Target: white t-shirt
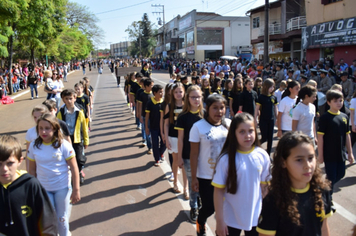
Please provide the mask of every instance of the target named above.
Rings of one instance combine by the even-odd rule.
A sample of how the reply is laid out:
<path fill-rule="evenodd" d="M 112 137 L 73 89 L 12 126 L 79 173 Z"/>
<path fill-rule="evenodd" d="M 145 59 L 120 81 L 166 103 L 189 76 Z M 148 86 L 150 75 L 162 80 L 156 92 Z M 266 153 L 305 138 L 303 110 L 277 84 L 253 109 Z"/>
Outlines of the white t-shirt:
<path fill-rule="evenodd" d="M 301 102 L 293 109 L 293 115 L 292 120 L 298 120 L 297 131 L 301 131 L 305 134 L 312 138 L 314 138 L 314 131 L 313 127 L 314 127 L 315 107 L 314 105 L 310 103 L 306 105 Z"/>
<path fill-rule="evenodd" d="M 199 178 L 211 180 L 212 179 L 216 161 L 221 151 L 226 139 L 229 130 L 222 125 L 215 126 L 209 123 L 204 119 L 200 119 L 202 120 L 195 122 L 190 131 L 189 142 L 200 143 L 197 172 L 197 177 Z M 226 123 L 229 128 L 231 121 L 230 119 L 225 119 Z"/>
<path fill-rule="evenodd" d="M 351 103 L 350 106 L 350 112 L 354 113 L 354 123 L 356 126 L 356 98 L 352 98 L 350 102 Z M 350 121 L 350 125 L 352 125 L 351 123 L 351 119 Z"/>
<path fill-rule="evenodd" d="M 64 139 L 62 145 L 57 149 L 54 148 L 51 143 L 43 143 L 40 145 L 40 149 L 34 146 L 34 142 L 31 142 L 27 155 L 27 158 L 31 161 L 36 161 L 36 172 L 38 180 L 47 191 L 55 191 L 63 189 L 70 186 L 71 178 L 68 165 L 66 161 L 71 159 L 71 158 L 75 157 L 75 153 L 71 144 Z"/>
<path fill-rule="evenodd" d="M 266 151 L 258 147 L 256 147 L 247 152 L 238 151 L 236 154 L 235 159 L 237 175 L 237 192 L 233 194 L 225 192 L 225 199 L 223 205 L 224 221 L 228 226 L 239 229 L 250 230 L 258 224 L 258 220 L 262 207 L 262 194 L 260 186 L 261 183 L 267 184 L 270 179 L 270 158 Z M 216 168 L 216 172 L 212 181 L 212 186 L 219 188 L 226 188 L 226 181 L 228 176 L 229 156 L 224 154 L 218 162 Z"/>
<path fill-rule="evenodd" d="M 63 89 L 64 87 L 62 80 L 56 80 L 54 83 L 55 89 Z M 61 98 L 60 93 L 61 95 L 61 92 L 57 92 L 55 97 L 57 98 Z"/>
<path fill-rule="evenodd" d="M 280 103 L 282 98 L 282 94 L 283 94 L 285 90 L 282 90 L 282 91 L 278 89 L 274 92 L 275 97 L 276 96 L 278 104 L 279 103 Z"/>
<path fill-rule="evenodd" d="M 291 131 L 292 129 L 292 115 L 293 107 L 296 103 L 297 97 L 294 99 L 292 99 L 288 96 L 287 96 L 283 98 L 279 104 L 278 111 L 284 113 L 282 114 L 281 125 L 281 129 L 285 131 Z"/>
<path fill-rule="evenodd" d="M 34 139 L 37 139 L 38 135 L 37 133 L 36 126 L 33 127 L 29 129 L 28 130 L 26 133 L 25 139 L 27 143 L 30 143 L 36 140 Z"/>

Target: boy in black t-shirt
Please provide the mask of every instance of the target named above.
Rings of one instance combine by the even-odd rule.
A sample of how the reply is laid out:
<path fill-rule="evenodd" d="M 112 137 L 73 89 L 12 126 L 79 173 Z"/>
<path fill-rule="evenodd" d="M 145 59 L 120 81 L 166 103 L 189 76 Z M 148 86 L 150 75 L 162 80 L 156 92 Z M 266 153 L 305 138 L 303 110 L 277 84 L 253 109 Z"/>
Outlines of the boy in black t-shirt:
<path fill-rule="evenodd" d="M 240 96 L 239 111 L 246 112 L 254 116 L 255 108 L 255 104 L 258 98 L 258 97 L 257 93 L 253 90 L 254 85 L 252 79 L 249 78 L 245 80 L 244 84 L 246 89 L 244 90 L 243 91 Z"/>
<path fill-rule="evenodd" d="M 148 100 L 145 112 L 146 112 L 145 125 L 145 130 L 147 135 L 151 135 L 153 153 L 155 161 L 155 166 L 159 166 L 161 159 L 162 154 L 166 151 L 166 147 L 161 136 L 160 127 L 160 116 L 161 118 L 160 110 L 162 110 L 161 106 L 163 101 L 162 96 L 163 98 L 163 87 L 160 85 L 155 85 L 151 88 L 154 96 Z"/>
<path fill-rule="evenodd" d="M 137 112 L 139 115 L 140 122 L 142 127 L 141 129 L 143 141 L 142 142 L 142 146 L 146 146 L 147 144 L 148 150 L 148 154 L 151 154 L 151 137 L 145 131 L 145 118 L 146 114 L 145 113 L 147 102 L 151 99 L 152 95 L 152 88 L 154 83 L 153 83 L 152 79 L 147 78 L 149 79 L 144 79 L 140 80 L 143 81 L 144 90 L 138 95 L 137 100 Z"/>
<path fill-rule="evenodd" d="M 330 109 L 321 116 L 319 121 L 318 136 L 318 151 L 319 155 L 318 159 L 320 163 L 325 162 L 325 170 L 327 177 L 332 182 L 331 193 L 332 194 L 334 185 L 345 176 L 345 162 L 348 158 L 350 164 L 354 162 L 354 158 L 351 144 L 349 124 L 349 120 L 346 114 L 339 111 L 343 105 L 343 95 L 340 91 L 334 90 L 329 90 L 326 94 L 327 102 L 330 107 Z M 348 157 L 346 155 L 346 150 L 347 148 Z"/>
<path fill-rule="evenodd" d="M 84 110 L 84 114 L 86 119 L 87 126 L 89 124 L 90 116 L 90 100 L 88 96 L 82 91 L 84 91 L 83 84 L 81 83 L 76 83 L 74 87 L 77 94 L 76 102 L 82 106 Z"/>

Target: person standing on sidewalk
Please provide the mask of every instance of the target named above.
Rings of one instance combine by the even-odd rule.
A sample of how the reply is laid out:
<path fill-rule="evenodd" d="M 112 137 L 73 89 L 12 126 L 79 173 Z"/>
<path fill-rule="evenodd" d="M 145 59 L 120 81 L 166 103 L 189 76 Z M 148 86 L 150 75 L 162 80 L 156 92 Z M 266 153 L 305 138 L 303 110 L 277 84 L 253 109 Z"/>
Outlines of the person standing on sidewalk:
<path fill-rule="evenodd" d="M 35 98 L 34 97 L 33 91 L 35 91 L 36 95 L 36 98 L 38 98 L 37 84 L 38 82 L 38 76 L 36 76 L 33 70 L 31 71 L 30 72 L 30 73 L 28 77 L 28 86 L 30 87 L 31 93 L 31 99 Z"/>
<path fill-rule="evenodd" d="M 119 62 L 117 62 L 115 68 L 115 72 L 117 83 L 117 87 L 120 87 L 120 76 L 119 69 L 120 65 Z"/>

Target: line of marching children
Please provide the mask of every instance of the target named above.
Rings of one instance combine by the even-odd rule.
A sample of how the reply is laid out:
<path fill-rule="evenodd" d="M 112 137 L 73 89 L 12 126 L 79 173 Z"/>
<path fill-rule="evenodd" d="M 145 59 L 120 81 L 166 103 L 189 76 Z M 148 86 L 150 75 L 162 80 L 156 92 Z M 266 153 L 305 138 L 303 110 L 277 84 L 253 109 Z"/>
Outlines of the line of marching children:
<path fill-rule="evenodd" d="M 215 211 L 216 217 L 216 235 L 240 235 L 242 229 L 247 235 L 330 235 L 326 219 L 333 214 L 332 193 L 334 184 L 345 175 L 346 148 L 349 162 L 353 162 L 348 120 L 340 111 L 343 100 L 343 94 L 336 90 L 329 91 L 326 95 L 330 110 L 320 117 L 317 139 L 315 121 L 316 109 L 314 105 L 317 92 L 314 80 L 301 89 L 297 80 L 283 81 L 276 91 L 274 79 L 253 79 L 231 74 L 226 80 L 223 73 L 216 79 L 213 74 L 198 76 L 193 71 L 192 84 L 188 83 L 188 77 L 173 74 L 170 82 L 165 88 L 139 73 L 132 73 L 126 76 L 125 91 L 128 97 L 128 104 L 135 115 L 135 123 L 142 133 L 142 145 L 148 148 L 147 154 L 154 154 L 154 166 L 159 166 L 164 159 L 164 153 L 167 148 L 172 169 L 173 193 L 183 193 L 185 199 L 190 201 L 190 220 L 196 224 L 197 236 L 206 235 L 205 222 Z M 272 164 L 270 156 L 272 145 L 275 123 L 278 128 L 277 134 L 280 139 L 274 152 Z M 183 174 L 183 189 L 179 189 L 177 175 L 180 167 Z M 319 164 L 324 162 L 328 180 L 323 177 Z M 267 141 L 267 151 L 263 150 L 259 145 Z M 261 140 L 257 135 L 257 122 L 261 132 Z M 318 143 L 318 159 L 315 148 Z"/>
<path fill-rule="evenodd" d="M 89 146 L 89 123 L 94 93 L 87 77 L 75 85 L 73 89 L 57 89 L 55 93 L 60 92 L 64 105 L 57 109 L 58 104 L 55 99 L 46 100 L 41 104 L 34 107 L 32 111 L 32 116 L 36 124 L 26 132 L 26 166 L 28 173 L 16 170 L 23 160 L 21 152 L 21 145 L 17 139 L 8 135 L 0 135 L 0 179 L 2 191 L 0 206 L 2 213 L 0 217 L 0 233 L 7 235 L 57 235 L 64 236 L 71 235 L 69 228 L 69 220 L 71 205 L 80 201 L 80 185 L 84 183 L 84 175 L 83 170 L 86 160 L 84 150 Z"/>

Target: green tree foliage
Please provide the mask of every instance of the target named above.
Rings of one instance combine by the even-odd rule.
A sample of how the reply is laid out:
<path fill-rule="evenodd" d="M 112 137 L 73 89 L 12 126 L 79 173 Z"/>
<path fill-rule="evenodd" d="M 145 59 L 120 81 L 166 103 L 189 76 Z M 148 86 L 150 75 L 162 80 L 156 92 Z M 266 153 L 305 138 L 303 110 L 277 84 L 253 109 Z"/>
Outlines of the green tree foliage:
<path fill-rule="evenodd" d="M 140 55 L 143 57 L 149 57 L 151 56 L 153 51 L 156 44 L 156 41 L 153 35 L 153 31 L 152 28 L 153 24 L 149 21 L 147 13 L 146 12 L 143 16 L 141 21 L 135 21 L 124 31 L 129 34 L 129 38 L 132 40 L 131 45 L 129 48 L 129 52 L 131 56 Z"/>

